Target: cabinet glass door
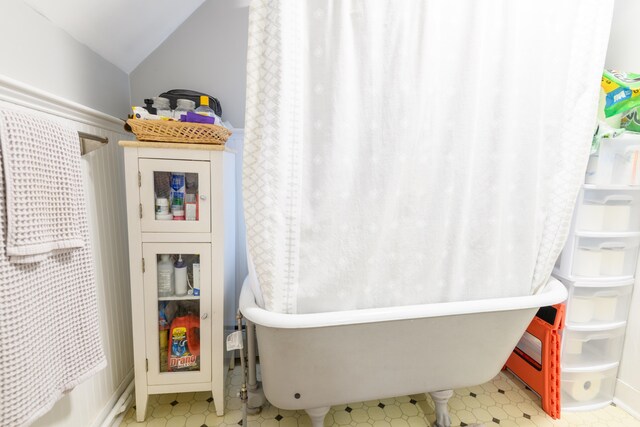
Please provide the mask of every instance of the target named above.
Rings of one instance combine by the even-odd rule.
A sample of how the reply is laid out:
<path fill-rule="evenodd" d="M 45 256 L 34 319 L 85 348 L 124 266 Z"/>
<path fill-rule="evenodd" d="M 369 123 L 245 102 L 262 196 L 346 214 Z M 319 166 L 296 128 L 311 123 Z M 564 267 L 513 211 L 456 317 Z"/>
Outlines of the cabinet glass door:
<path fill-rule="evenodd" d="M 209 207 L 210 185 L 210 162 L 204 161 L 188 161 L 153 159 L 139 159 L 141 228 L 141 232 L 210 232 L 210 211 Z"/>
<path fill-rule="evenodd" d="M 211 381 L 211 264 L 211 249 L 209 243 L 143 243 L 143 254 L 145 266 L 144 281 L 147 356 L 148 362 L 148 383 L 156 385 Z"/>

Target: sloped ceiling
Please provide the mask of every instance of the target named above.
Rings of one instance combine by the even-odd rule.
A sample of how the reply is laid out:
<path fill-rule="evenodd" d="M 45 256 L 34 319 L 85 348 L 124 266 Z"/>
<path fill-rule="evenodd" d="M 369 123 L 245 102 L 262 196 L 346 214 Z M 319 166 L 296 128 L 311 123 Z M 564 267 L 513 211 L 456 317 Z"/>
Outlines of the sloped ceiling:
<path fill-rule="evenodd" d="M 22 0 L 35 10 L 76 39 L 127 73 L 131 72 L 200 6 L 206 0 L 34 0 Z M 212 45 L 200 40 L 204 48 Z"/>

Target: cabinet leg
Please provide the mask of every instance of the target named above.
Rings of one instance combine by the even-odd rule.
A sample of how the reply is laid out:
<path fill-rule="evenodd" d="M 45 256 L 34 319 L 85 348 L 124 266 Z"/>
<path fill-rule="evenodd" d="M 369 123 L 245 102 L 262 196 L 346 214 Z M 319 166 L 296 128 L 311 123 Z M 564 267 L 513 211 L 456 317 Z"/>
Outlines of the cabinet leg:
<path fill-rule="evenodd" d="M 148 396 L 146 392 L 136 387 L 135 391 L 136 395 L 136 418 L 137 422 L 142 422 L 145 420 L 148 400 Z"/>
<path fill-rule="evenodd" d="M 224 389 L 219 387 L 215 387 L 217 388 L 212 389 L 212 396 L 214 400 L 215 409 L 216 411 L 216 415 L 220 417 L 224 416 L 225 398 Z"/>

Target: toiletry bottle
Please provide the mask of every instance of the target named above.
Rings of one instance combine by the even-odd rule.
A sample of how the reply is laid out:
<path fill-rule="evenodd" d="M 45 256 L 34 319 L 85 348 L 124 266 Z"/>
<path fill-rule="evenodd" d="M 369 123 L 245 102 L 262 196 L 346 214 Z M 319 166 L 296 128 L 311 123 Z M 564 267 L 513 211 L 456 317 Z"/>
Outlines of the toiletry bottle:
<path fill-rule="evenodd" d="M 195 106 L 195 102 L 187 99 L 177 99 L 177 106 L 173 113 L 174 113 L 174 119 L 180 121 L 181 121 L 181 116 L 187 114 L 187 112 L 194 112 Z"/>
<path fill-rule="evenodd" d="M 193 269 L 193 296 L 200 296 L 200 264 L 198 263 L 193 263 L 192 267 Z"/>
<path fill-rule="evenodd" d="M 173 113 L 170 107 L 170 103 L 169 99 L 162 97 L 154 97 L 153 99 L 154 103 L 153 104 L 157 111 L 156 114 L 167 119 L 173 119 Z"/>
<path fill-rule="evenodd" d="M 187 265 L 182 259 L 181 255 L 179 255 L 179 258 L 174 265 L 175 277 L 175 294 L 178 296 L 182 296 L 187 295 L 188 288 L 187 283 Z"/>
<path fill-rule="evenodd" d="M 144 99 L 145 106 L 144 108 L 150 113 L 148 114 L 156 115 L 157 110 L 156 109 L 153 105 L 154 102 L 153 99 L 146 98 L 148 99 Z"/>
<path fill-rule="evenodd" d="M 184 200 L 186 188 L 185 173 L 172 172 L 171 177 L 170 199 L 171 207 L 171 212 L 173 216 L 173 220 L 185 220 L 184 205 Z"/>
<path fill-rule="evenodd" d="M 161 260 L 157 264 L 157 275 L 158 297 L 165 297 L 172 296 L 174 292 L 174 267 L 169 254 L 160 254 Z"/>
<path fill-rule="evenodd" d="M 200 96 L 200 105 L 199 107 L 195 109 L 195 113 L 202 115 L 211 117 L 215 117 L 215 113 L 209 106 L 209 97 L 207 96 Z"/>
<path fill-rule="evenodd" d="M 169 220 L 173 219 L 173 215 L 169 211 L 169 202 L 167 198 L 157 198 L 156 203 L 155 220 Z"/>

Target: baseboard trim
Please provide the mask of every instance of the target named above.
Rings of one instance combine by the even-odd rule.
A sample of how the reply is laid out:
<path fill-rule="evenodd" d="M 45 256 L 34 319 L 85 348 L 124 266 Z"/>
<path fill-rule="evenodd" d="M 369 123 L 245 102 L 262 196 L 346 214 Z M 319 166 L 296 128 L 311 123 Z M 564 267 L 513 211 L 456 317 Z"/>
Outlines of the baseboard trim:
<path fill-rule="evenodd" d="M 99 427 L 105 425 L 110 425 L 118 414 L 111 414 L 115 406 L 120 400 L 123 394 L 134 379 L 134 370 L 132 368 L 110 398 L 108 402 L 98 415 L 94 421 L 91 427 Z M 110 420 L 107 418 L 113 418 Z"/>
<path fill-rule="evenodd" d="M 613 400 L 615 404 L 636 418 L 640 420 L 640 391 L 632 387 L 619 379 L 617 379 L 616 384 L 615 395 Z"/>

